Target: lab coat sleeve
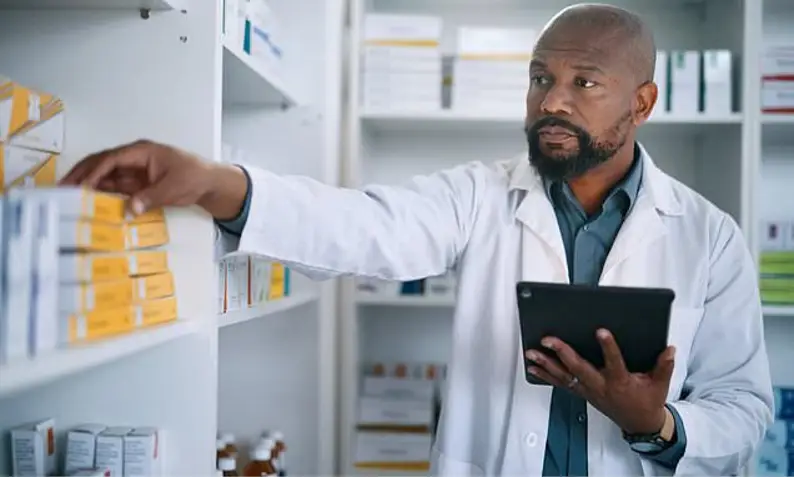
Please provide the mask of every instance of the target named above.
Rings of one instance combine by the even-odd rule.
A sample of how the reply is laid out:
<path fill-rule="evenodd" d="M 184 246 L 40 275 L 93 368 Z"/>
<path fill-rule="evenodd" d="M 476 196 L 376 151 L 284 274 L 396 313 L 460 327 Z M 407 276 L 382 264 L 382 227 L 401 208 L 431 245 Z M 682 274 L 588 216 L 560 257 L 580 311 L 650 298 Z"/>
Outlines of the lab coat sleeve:
<path fill-rule="evenodd" d="M 415 177 L 403 186 L 369 186 L 361 190 L 333 187 L 307 177 L 283 176 L 249 166 L 245 167 L 252 180 L 252 196 L 247 222 L 239 239 L 226 233 L 220 233 L 221 246 L 224 252 L 232 250 L 263 256 L 282 263 L 312 278 L 322 279 L 345 275 L 354 275 L 404 281 L 442 274 L 452 267 L 466 245 L 478 207 L 483 182 L 488 176 L 488 169 L 482 163 L 472 163 L 429 175 Z"/>
<path fill-rule="evenodd" d="M 676 467 L 675 475 L 737 475 L 749 462 L 762 440 L 767 427 L 771 424 L 774 411 L 773 394 L 764 336 L 761 305 L 758 290 L 756 268 L 737 225 L 731 218 L 723 217 L 712 242 L 709 282 L 703 317 L 695 336 L 689 362 L 688 374 L 684 384 L 685 398 L 672 404 L 679 414 L 687 436 L 687 444 L 684 454 Z"/>

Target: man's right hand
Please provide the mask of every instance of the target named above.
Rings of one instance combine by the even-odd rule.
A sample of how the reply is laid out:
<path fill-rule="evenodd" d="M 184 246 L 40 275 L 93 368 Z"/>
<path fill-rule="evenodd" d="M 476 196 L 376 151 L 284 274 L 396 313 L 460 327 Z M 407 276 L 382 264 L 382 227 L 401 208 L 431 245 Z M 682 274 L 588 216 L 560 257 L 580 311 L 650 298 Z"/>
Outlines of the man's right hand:
<path fill-rule="evenodd" d="M 239 167 L 205 162 L 194 155 L 170 146 L 144 140 L 93 154 L 83 159 L 60 181 L 61 185 L 82 186 L 106 192 L 117 193 L 130 196 L 130 210 L 137 215 L 149 209 L 167 206 L 200 206 L 218 220 L 227 220 L 235 217 L 241 209 L 247 190 L 247 179 Z"/>

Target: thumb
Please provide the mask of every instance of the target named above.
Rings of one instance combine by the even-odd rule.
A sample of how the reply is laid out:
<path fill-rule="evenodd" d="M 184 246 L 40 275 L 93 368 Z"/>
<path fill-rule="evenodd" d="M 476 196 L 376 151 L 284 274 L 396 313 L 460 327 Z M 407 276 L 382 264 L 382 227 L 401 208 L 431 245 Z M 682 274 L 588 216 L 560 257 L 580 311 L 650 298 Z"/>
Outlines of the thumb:
<path fill-rule="evenodd" d="M 673 373 L 675 361 L 675 346 L 668 346 L 659 356 L 655 367 L 652 373 L 652 377 L 654 381 L 667 383 L 671 378 Z"/>

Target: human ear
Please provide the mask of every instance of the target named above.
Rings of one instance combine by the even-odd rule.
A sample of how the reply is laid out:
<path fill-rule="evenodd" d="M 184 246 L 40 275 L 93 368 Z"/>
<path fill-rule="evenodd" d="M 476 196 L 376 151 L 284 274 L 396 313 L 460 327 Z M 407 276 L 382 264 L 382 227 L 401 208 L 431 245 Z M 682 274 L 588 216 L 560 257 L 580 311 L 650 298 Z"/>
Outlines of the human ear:
<path fill-rule="evenodd" d="M 633 117 L 635 125 L 638 126 L 647 120 L 656 104 L 658 97 L 658 87 L 654 82 L 648 81 L 639 86 L 635 94 L 635 106 L 633 112 Z"/>

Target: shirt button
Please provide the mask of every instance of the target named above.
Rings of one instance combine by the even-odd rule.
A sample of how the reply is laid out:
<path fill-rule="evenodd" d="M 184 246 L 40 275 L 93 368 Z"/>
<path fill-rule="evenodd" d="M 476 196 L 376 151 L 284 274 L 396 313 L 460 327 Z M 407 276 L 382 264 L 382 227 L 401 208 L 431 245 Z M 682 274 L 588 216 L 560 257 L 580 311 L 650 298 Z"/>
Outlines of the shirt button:
<path fill-rule="evenodd" d="M 583 229 L 585 232 L 589 231 L 590 227 L 589 225 L 585 225 L 584 224 Z"/>
<path fill-rule="evenodd" d="M 582 413 L 579 413 L 577 416 L 577 421 L 580 423 L 584 423 L 586 420 L 586 414 Z"/>
<path fill-rule="evenodd" d="M 528 447 L 535 447 L 537 444 L 537 434 L 533 432 L 531 432 L 525 436 L 525 442 Z"/>

